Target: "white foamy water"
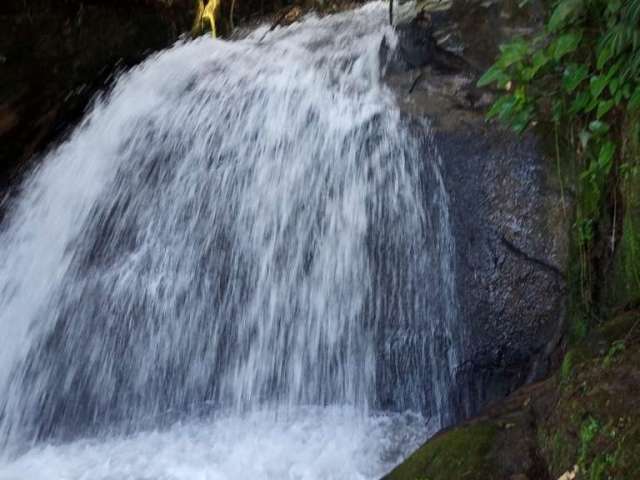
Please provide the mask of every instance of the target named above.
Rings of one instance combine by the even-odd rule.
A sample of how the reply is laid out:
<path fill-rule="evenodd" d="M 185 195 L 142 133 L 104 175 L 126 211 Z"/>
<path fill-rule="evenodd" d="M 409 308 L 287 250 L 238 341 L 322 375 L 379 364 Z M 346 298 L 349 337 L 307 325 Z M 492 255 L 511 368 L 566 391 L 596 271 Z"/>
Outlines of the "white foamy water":
<path fill-rule="evenodd" d="M 355 411 L 336 409 L 315 409 L 284 419 L 278 419 L 270 412 L 258 412 L 241 417 L 232 416 L 209 422 L 194 422 L 157 432 L 148 432 L 103 441 L 85 440 L 58 446 L 40 445 L 14 461 L 0 465 L 0 478 L 7 480 L 223 480 L 361 480 L 378 478 L 401 460 L 408 449 L 417 447 L 424 438 L 424 419 L 416 415 L 372 416 L 362 420 Z"/>
<path fill-rule="evenodd" d="M 447 195 L 439 172 L 440 160 L 426 124 L 402 117 L 392 94 L 381 81 L 380 43 L 395 44 L 384 4 L 374 3 L 356 11 L 321 19 L 314 18 L 264 35 L 265 26 L 237 43 L 197 39 L 152 57 L 119 79 L 110 94 L 99 101 L 68 141 L 49 154 L 23 184 L 0 234 L 0 467 L 0 480 L 74 479 L 145 480 L 184 479 L 375 479 L 409 453 L 428 433 L 450 420 L 448 397 L 456 361 L 456 309 Z"/>

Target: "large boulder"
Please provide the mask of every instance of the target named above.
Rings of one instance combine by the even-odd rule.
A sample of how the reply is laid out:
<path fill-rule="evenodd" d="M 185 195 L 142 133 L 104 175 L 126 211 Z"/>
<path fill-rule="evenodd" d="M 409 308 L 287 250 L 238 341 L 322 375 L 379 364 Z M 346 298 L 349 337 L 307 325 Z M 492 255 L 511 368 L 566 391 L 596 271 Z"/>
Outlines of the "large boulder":
<path fill-rule="evenodd" d="M 491 401 L 503 397 L 521 385 L 542 378 L 548 371 L 564 331 L 566 282 L 569 242 L 570 195 L 562 189 L 556 177 L 555 160 L 548 155 L 544 135 L 531 133 L 521 137 L 496 124 L 485 121 L 484 112 L 495 96 L 494 92 L 475 87 L 479 75 L 493 62 L 500 42 L 516 33 L 528 33 L 536 24 L 536 4 L 527 12 L 520 11 L 515 2 L 492 2 L 468 0 L 455 0 L 445 9 L 437 2 L 422 2 L 439 6 L 435 11 L 423 10 L 412 22 L 398 26 L 399 47 L 391 58 L 383 44 L 382 54 L 386 64 L 385 79 L 397 94 L 400 104 L 408 116 L 428 119 L 442 162 L 442 174 L 449 196 L 451 221 L 455 243 L 455 267 L 460 345 L 450 398 L 454 403 L 458 418 L 469 416 Z"/>
<path fill-rule="evenodd" d="M 638 311 L 632 311 L 612 319 L 593 333 L 589 339 L 573 347 L 567 354 L 560 369 L 550 379 L 521 388 L 505 399 L 490 405 L 475 418 L 437 434 L 399 466 L 387 475 L 384 480 L 449 480 L 454 479 L 481 480 L 569 480 L 578 478 L 630 480 L 640 478 L 640 400 L 636 393 L 640 387 L 640 376 L 637 369 L 640 359 L 640 318 Z"/>

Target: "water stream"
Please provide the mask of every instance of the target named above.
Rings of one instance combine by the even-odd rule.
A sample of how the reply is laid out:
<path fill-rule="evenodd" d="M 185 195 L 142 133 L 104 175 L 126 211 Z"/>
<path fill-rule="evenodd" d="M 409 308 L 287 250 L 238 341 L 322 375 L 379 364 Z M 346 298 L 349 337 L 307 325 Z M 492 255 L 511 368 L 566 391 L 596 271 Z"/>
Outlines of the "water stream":
<path fill-rule="evenodd" d="M 456 308 L 447 197 L 439 171 L 439 157 L 426 123 L 404 118 L 382 80 L 378 46 L 385 35 L 392 48 L 396 37 L 386 24 L 386 6 L 375 3 L 358 10 L 322 19 L 314 18 L 267 34 L 264 26 L 242 41 L 226 42 L 205 38 L 180 44 L 153 57 L 121 77 L 110 92 L 99 99 L 70 139 L 48 154 L 24 182 L 0 234 L 0 479 L 176 480 L 181 479 L 375 479 L 395 465 L 435 429 L 452 420 L 446 399 L 456 361 Z"/>

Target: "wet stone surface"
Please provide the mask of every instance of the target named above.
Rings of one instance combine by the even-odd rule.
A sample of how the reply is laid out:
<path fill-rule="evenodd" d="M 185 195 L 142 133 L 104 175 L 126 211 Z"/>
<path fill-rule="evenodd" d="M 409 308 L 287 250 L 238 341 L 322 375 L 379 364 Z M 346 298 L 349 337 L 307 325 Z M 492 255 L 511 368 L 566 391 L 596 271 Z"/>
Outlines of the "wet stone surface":
<path fill-rule="evenodd" d="M 554 165 L 544 153 L 543 140 L 532 133 L 519 137 L 496 124 L 485 122 L 484 113 L 495 97 L 495 92 L 475 87 L 481 72 L 490 65 L 501 41 L 515 34 L 530 32 L 535 25 L 537 12 L 535 3 L 529 12 L 520 11 L 514 2 L 460 1 L 449 2 L 449 8 L 420 12 L 413 21 L 397 26 L 399 47 L 393 56 L 383 42 L 380 53 L 385 69 L 385 80 L 395 92 L 404 112 L 411 117 L 428 119 L 442 160 L 442 172 L 449 195 L 456 250 L 455 261 L 460 322 L 463 331 L 464 353 L 457 367 L 458 390 L 450 394 L 456 399 L 459 415 L 466 416 L 474 413 L 486 403 L 504 396 L 522 384 L 541 378 L 547 373 L 551 356 L 561 339 L 565 296 L 565 274 L 568 257 L 568 208 L 572 199 L 562 197 L 554 175 Z"/>

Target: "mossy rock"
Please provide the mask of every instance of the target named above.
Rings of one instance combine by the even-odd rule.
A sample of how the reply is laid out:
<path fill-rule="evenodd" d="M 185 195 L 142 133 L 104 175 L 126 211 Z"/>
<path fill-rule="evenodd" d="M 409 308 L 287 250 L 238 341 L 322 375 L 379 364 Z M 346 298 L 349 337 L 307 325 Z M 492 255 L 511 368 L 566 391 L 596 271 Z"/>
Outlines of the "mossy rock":
<path fill-rule="evenodd" d="M 545 383 L 539 383 L 522 389 L 505 401 L 488 408 L 483 416 L 452 429 L 443 431 L 434 437 L 387 476 L 384 480 L 449 480 L 453 479 L 468 480 L 545 480 L 549 479 L 546 467 L 537 447 L 536 431 L 534 427 L 537 397 L 545 400 L 550 394 Z"/>
<path fill-rule="evenodd" d="M 387 476 L 385 480 L 504 480 L 533 480 L 556 479 L 578 467 L 577 480 L 640 480 L 640 349 L 640 312 L 627 312 L 612 319 L 590 333 L 585 340 L 572 346 L 555 375 L 543 382 L 522 388 L 503 401 L 487 408 L 481 417 L 455 428 L 444 431 L 434 437 Z"/>
<path fill-rule="evenodd" d="M 488 480 L 496 478 L 492 473 L 492 460 L 490 456 L 497 429 L 491 422 L 486 421 L 457 428 L 439 435 L 413 454 L 400 466 L 384 478 L 388 480 L 431 480 L 457 478 L 472 480 Z"/>

